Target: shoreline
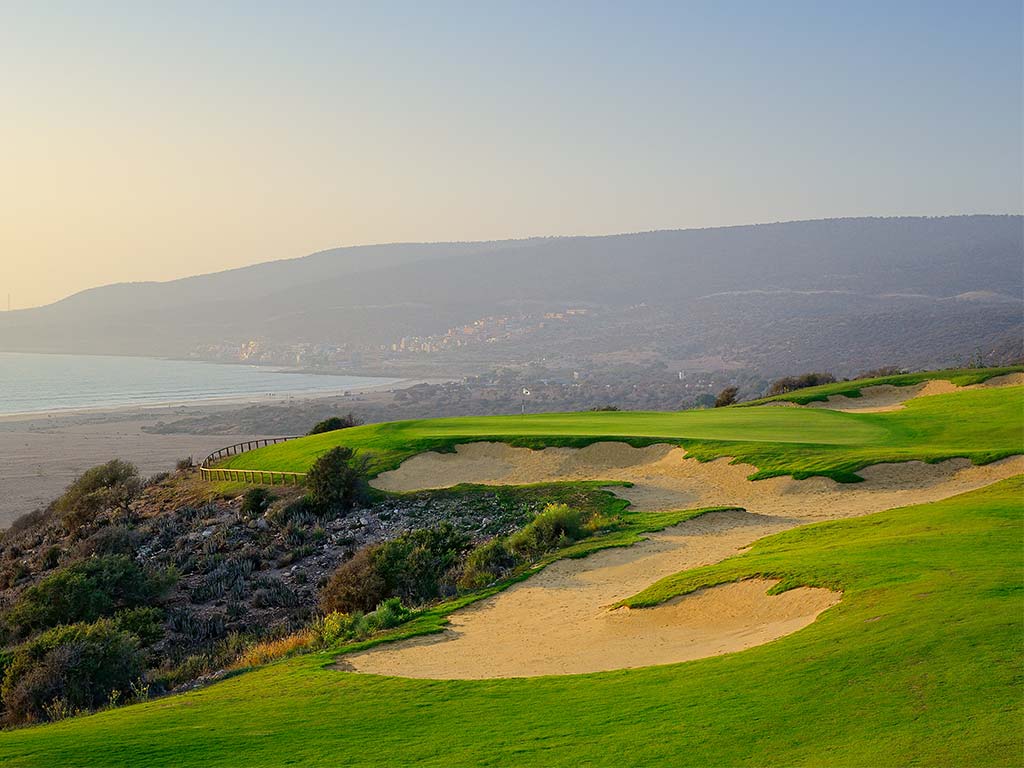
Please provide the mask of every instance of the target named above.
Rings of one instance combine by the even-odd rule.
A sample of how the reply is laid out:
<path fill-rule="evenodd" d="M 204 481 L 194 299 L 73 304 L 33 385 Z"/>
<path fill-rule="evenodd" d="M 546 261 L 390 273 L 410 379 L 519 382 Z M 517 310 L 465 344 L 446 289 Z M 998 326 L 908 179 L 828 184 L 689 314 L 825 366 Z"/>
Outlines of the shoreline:
<path fill-rule="evenodd" d="M 172 470 L 177 460 L 190 456 L 197 461 L 211 452 L 232 443 L 282 435 L 280 431 L 267 428 L 237 429 L 191 429 L 166 433 L 148 431 L 161 421 L 195 418 L 226 412 L 243 412 L 251 407 L 284 408 L 323 401 L 343 413 L 357 403 L 392 397 L 388 392 L 426 381 L 448 381 L 410 378 L 364 388 L 341 388 L 305 394 L 285 394 L 272 397 L 262 394 L 156 404 L 84 407 L 0 416 L 0 516 L 0 531 L 18 517 L 50 503 L 83 471 L 116 457 L 135 463 L 143 475 Z"/>
<path fill-rule="evenodd" d="M 132 403 L 64 407 L 39 410 L 0 413 L 0 423 L 37 420 L 42 418 L 89 415 L 121 415 L 131 413 L 146 414 L 176 408 L 222 406 L 245 406 L 267 404 L 282 404 L 294 399 L 308 400 L 343 397 L 348 394 L 356 394 L 404 389 L 423 383 L 435 384 L 451 380 L 442 378 L 407 378 L 383 383 L 351 386 L 334 389 L 297 390 L 278 393 L 254 393 L 162 401 L 151 401 Z"/>

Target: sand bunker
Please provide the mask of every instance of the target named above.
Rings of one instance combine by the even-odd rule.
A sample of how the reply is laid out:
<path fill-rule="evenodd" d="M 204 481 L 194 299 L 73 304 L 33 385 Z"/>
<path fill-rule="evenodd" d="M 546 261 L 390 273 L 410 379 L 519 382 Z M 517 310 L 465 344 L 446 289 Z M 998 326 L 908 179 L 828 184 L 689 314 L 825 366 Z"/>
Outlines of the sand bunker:
<path fill-rule="evenodd" d="M 397 469 L 380 475 L 372 484 L 388 492 L 448 487 L 462 483 L 507 485 L 579 480 L 628 481 L 633 487 L 611 489 L 642 511 L 660 511 L 731 505 L 766 514 L 810 520 L 853 516 L 944 498 L 1024 472 L 1024 457 L 1015 457 L 981 467 L 961 458 L 930 465 L 918 461 L 870 466 L 860 472 L 866 482 L 842 485 L 828 478 L 816 477 L 800 481 L 784 476 L 753 482 L 746 479 L 757 470 L 749 464 L 732 464 L 727 457 L 703 463 L 687 457 L 683 448 L 662 444 L 637 449 L 623 443 L 603 442 L 583 448 L 548 448 L 541 450 L 512 447 L 502 443 L 475 443 L 457 446 L 454 453 L 424 453 L 407 460 Z"/>
<path fill-rule="evenodd" d="M 459 612 L 445 633 L 353 656 L 342 657 L 338 666 L 366 673 L 422 678 L 468 679 L 585 673 L 685 661 L 742 650 L 774 640 L 809 625 L 821 612 L 840 601 L 841 594 L 824 589 L 798 588 L 773 597 L 765 594 L 776 581 L 749 580 L 701 590 L 652 609 L 632 610 L 607 610 L 593 603 L 598 594 L 583 578 L 565 586 L 565 611 L 560 619 L 575 627 L 576 636 L 570 639 L 559 631 L 544 632 L 544 628 L 533 625 L 507 628 L 523 641 L 496 648 L 490 635 L 508 615 L 506 610 L 490 615 L 487 610 Z M 527 608 L 538 590 L 552 588 L 531 584 L 512 599 Z M 560 648 L 556 643 L 567 640 L 573 642 L 571 649 Z M 450 651 L 457 646 L 457 658 Z M 525 629 L 532 634 L 519 635 Z"/>
<path fill-rule="evenodd" d="M 460 445 L 454 454 L 426 453 L 406 461 L 400 468 L 380 476 L 374 484 L 391 491 L 444 487 L 464 482 L 508 484 L 580 479 L 631 480 L 635 487 L 612 489 L 642 510 L 661 510 L 737 504 L 751 511 L 712 512 L 669 529 L 631 547 L 598 552 L 584 559 L 561 561 L 501 593 L 452 614 L 450 628 L 441 634 L 399 642 L 341 658 L 338 667 L 362 672 L 424 678 L 467 679 L 582 673 L 677 662 L 738 650 L 779 638 L 809 624 L 821 611 L 838 601 L 838 595 L 821 590 L 798 590 L 776 597 L 765 596 L 765 583 L 748 582 L 709 589 L 658 608 L 611 612 L 608 607 L 666 576 L 729 557 L 764 536 L 815 521 L 869 514 L 895 507 L 943 499 L 1024 472 L 1024 457 L 1014 457 L 980 467 L 960 458 L 932 465 L 919 462 L 879 465 L 863 470 L 864 483 L 841 485 L 827 478 L 746 480 L 755 468 L 722 459 L 701 464 L 676 447 L 660 445 L 637 449 L 621 443 L 601 443 L 582 449 L 552 448 L 536 451 L 494 443 Z"/>
<path fill-rule="evenodd" d="M 879 385 L 862 389 L 860 398 L 850 398 L 843 395 L 834 395 L 829 397 L 827 402 L 819 401 L 808 403 L 806 407 L 823 408 L 847 412 L 870 413 L 884 412 L 902 409 L 907 401 L 921 397 L 974 389 L 1013 386 L 1024 384 L 1024 373 L 1014 373 L 991 378 L 979 384 L 963 386 L 957 386 L 946 380 L 932 380 L 917 385 L 905 386 Z"/>

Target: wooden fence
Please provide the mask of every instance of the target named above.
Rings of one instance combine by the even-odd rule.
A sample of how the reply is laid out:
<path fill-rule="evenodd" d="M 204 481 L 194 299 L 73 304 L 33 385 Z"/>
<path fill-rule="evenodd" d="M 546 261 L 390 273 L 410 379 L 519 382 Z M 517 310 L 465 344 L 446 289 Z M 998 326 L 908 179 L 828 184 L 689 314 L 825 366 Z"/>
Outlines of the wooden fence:
<path fill-rule="evenodd" d="M 209 480 L 231 480 L 257 484 L 287 484 L 298 485 L 302 483 L 306 473 L 272 470 L 240 469 L 217 467 L 215 463 L 230 456 L 238 455 L 255 449 L 295 439 L 295 435 L 290 437 L 266 438 L 238 443 L 220 449 L 210 454 L 204 459 L 199 468 L 202 478 Z"/>

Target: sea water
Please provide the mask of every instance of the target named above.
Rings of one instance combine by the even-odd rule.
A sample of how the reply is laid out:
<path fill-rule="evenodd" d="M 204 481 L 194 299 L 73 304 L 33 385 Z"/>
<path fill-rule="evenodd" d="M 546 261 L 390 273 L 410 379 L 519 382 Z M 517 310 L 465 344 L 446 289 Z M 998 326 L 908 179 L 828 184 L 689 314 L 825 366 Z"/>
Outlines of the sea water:
<path fill-rule="evenodd" d="M 0 352 L 0 415 L 55 412 L 77 409 L 145 406 L 213 400 L 238 400 L 336 393 L 352 390 L 387 386 L 396 383 L 395 379 L 288 372 L 268 367 L 119 356 L 13 353 Z"/>

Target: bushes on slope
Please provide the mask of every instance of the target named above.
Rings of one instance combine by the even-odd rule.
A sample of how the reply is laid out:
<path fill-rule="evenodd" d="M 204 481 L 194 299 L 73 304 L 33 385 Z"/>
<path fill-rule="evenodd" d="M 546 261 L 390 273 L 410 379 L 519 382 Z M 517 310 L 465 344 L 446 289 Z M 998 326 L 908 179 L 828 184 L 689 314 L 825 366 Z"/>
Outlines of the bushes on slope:
<path fill-rule="evenodd" d="M 127 694 L 143 673 L 143 658 L 138 639 L 133 635 L 118 629 L 112 621 L 102 620 L 90 624 L 80 623 L 55 627 L 16 649 L 7 665 L 0 690 L 5 710 L 5 719 L 10 723 L 24 723 L 59 718 L 78 711 L 91 709 Z"/>
<path fill-rule="evenodd" d="M 76 563 L 49 576 L 26 590 L 3 618 L 9 630 L 15 637 L 26 637 L 32 632 L 50 628 L 60 624 L 69 624 L 111 616 L 118 610 L 145 606 L 160 596 L 169 585 L 169 577 L 149 573 L 124 554 L 94 558 Z"/>
<path fill-rule="evenodd" d="M 65 527 L 70 530 L 91 524 L 99 513 L 109 510 L 117 510 L 125 519 L 129 516 L 131 503 L 140 495 L 145 484 L 134 465 L 119 459 L 114 459 L 106 463 L 89 469 L 76 480 L 54 504 L 54 509 L 61 514 Z"/>
<path fill-rule="evenodd" d="M 336 570 L 321 593 L 321 608 L 326 613 L 335 612 L 348 613 L 371 610 L 389 597 L 398 597 L 409 604 L 417 604 L 436 598 L 455 578 L 444 578 L 460 563 L 469 546 L 469 538 L 447 523 L 434 528 L 420 529 L 403 534 L 388 542 L 363 548 Z"/>
<path fill-rule="evenodd" d="M 481 588 L 507 576 L 521 566 L 535 561 L 544 555 L 585 538 L 609 523 L 607 519 L 588 515 L 565 504 L 549 504 L 524 527 L 509 537 L 493 539 L 471 550 L 468 537 L 446 523 L 434 528 L 422 529 L 406 533 L 388 542 L 363 548 L 335 571 L 321 593 L 320 607 L 326 613 L 338 612 L 348 614 L 367 611 L 388 598 L 398 597 L 407 605 L 418 605 L 443 596 Z"/>

